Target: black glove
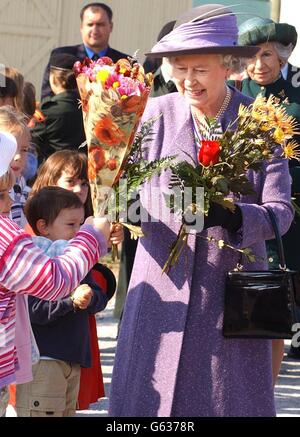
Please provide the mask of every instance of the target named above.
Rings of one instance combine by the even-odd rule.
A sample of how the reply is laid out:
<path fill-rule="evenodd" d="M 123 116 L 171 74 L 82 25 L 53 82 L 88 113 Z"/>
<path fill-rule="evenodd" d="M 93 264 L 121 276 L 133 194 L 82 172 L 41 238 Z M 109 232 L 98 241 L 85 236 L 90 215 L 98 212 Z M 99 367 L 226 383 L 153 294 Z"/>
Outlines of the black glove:
<path fill-rule="evenodd" d="M 240 208 L 235 204 L 235 210 L 236 211 L 232 212 L 227 208 L 222 207 L 221 205 L 216 203 L 212 203 L 209 210 L 208 216 L 204 218 L 204 230 L 211 227 L 220 226 L 226 229 L 231 232 L 235 232 L 239 230 L 242 225 L 243 220 L 242 219 L 242 213 Z"/>

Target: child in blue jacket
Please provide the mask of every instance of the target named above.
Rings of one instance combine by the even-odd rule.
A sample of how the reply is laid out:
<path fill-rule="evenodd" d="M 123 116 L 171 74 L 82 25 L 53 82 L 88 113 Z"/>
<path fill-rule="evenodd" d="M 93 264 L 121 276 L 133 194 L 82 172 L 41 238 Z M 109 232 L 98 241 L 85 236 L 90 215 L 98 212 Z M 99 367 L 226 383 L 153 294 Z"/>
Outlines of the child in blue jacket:
<path fill-rule="evenodd" d="M 107 304 L 107 295 L 98 287 L 89 274 L 71 296 L 55 302 L 49 302 L 33 297 L 29 299 L 29 311 L 33 330 L 40 352 L 40 361 L 33 368 L 33 382 L 17 385 L 16 408 L 19 417 L 33 416 L 38 417 L 70 417 L 75 415 L 77 398 L 79 389 L 81 367 L 91 367 L 92 363 L 91 357 L 88 316 L 103 310 Z M 33 196 L 28 202 L 25 210 L 28 221 L 33 230 L 38 237 L 34 237 L 35 244 L 45 251 L 50 258 L 63 253 L 66 242 L 74 237 L 84 219 L 84 207 L 77 195 L 70 191 L 57 187 L 46 187 Z"/>

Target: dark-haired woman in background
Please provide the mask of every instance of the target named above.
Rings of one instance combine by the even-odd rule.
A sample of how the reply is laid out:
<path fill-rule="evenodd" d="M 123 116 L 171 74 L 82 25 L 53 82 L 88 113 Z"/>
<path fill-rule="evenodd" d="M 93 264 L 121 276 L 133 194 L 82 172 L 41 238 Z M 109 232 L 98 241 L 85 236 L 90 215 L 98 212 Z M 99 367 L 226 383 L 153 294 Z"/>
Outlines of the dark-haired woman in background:
<path fill-rule="evenodd" d="M 85 140 L 82 112 L 78 104 L 79 96 L 75 76 L 72 70 L 74 64 L 77 60 L 75 56 L 68 54 L 54 54 L 51 58 L 50 63 L 51 67 L 50 72 L 50 83 L 54 96 L 46 98 L 42 100 L 40 109 L 46 118 L 42 123 L 38 123 L 32 130 L 32 141 L 38 146 L 40 163 L 47 159 L 53 153 L 64 149 L 76 150 Z"/>

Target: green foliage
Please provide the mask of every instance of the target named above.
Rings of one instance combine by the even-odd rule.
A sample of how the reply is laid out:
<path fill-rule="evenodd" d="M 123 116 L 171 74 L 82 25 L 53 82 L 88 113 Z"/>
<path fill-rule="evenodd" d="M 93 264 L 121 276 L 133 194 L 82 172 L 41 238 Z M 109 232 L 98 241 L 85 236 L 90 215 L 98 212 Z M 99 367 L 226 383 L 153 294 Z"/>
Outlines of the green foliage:
<path fill-rule="evenodd" d="M 128 209 L 133 198 L 138 192 L 143 184 L 151 180 L 155 176 L 161 174 L 161 172 L 171 167 L 175 157 L 167 157 L 153 161 L 149 161 L 144 158 L 148 143 L 153 139 L 153 126 L 155 123 L 161 116 L 153 118 L 142 124 L 140 131 L 136 136 L 132 147 L 129 154 L 126 159 L 126 162 L 123 168 L 121 179 L 126 180 L 126 190 L 122 190 L 122 184 L 117 183 L 114 187 L 116 197 L 115 201 L 116 205 L 116 210 L 117 218 L 123 210 L 122 206 L 127 205 Z M 141 236 L 138 227 L 133 227 L 129 225 L 126 225 L 131 232 L 132 238 L 136 238 Z"/>

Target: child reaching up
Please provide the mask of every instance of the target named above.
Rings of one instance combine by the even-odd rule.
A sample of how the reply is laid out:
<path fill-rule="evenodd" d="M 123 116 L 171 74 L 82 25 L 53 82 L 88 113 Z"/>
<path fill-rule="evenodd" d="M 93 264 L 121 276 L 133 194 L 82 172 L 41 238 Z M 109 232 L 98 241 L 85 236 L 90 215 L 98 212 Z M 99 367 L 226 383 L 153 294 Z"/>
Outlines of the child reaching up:
<path fill-rule="evenodd" d="M 53 301 L 70 294 L 98 261 L 100 257 L 106 254 L 108 241 L 110 234 L 110 226 L 106 219 L 99 219 L 89 220 L 89 225 L 82 226 L 76 236 L 66 247 L 62 255 L 54 259 L 50 258 L 34 245 L 32 238 L 7 217 L 11 204 L 9 194 L 14 182 L 14 177 L 9 167 L 17 149 L 17 143 L 14 136 L 5 132 L 0 132 L 0 185 L 1 189 L 0 198 L 0 417 L 4 415 L 7 405 L 7 386 L 16 381 L 16 371 L 19 367 L 15 343 L 16 294 L 28 294 Z"/>
<path fill-rule="evenodd" d="M 80 379 L 80 367 L 91 367 L 92 362 L 91 357 L 88 314 L 94 314 L 104 309 L 107 303 L 107 297 L 93 281 L 89 274 L 72 295 L 54 302 L 47 302 L 34 297 L 29 297 L 29 310 L 32 326 L 41 356 L 39 363 L 33 367 L 33 381 L 29 383 L 18 385 L 16 400 L 17 413 L 19 417 L 71 417 L 75 415 Z M 39 236 L 33 238 L 34 242 L 51 257 L 57 256 L 63 252 L 67 240 L 73 239 L 84 220 L 84 207 L 78 196 L 72 192 L 58 187 L 46 187 L 31 197 L 25 208 L 26 217 L 35 234 Z"/>

